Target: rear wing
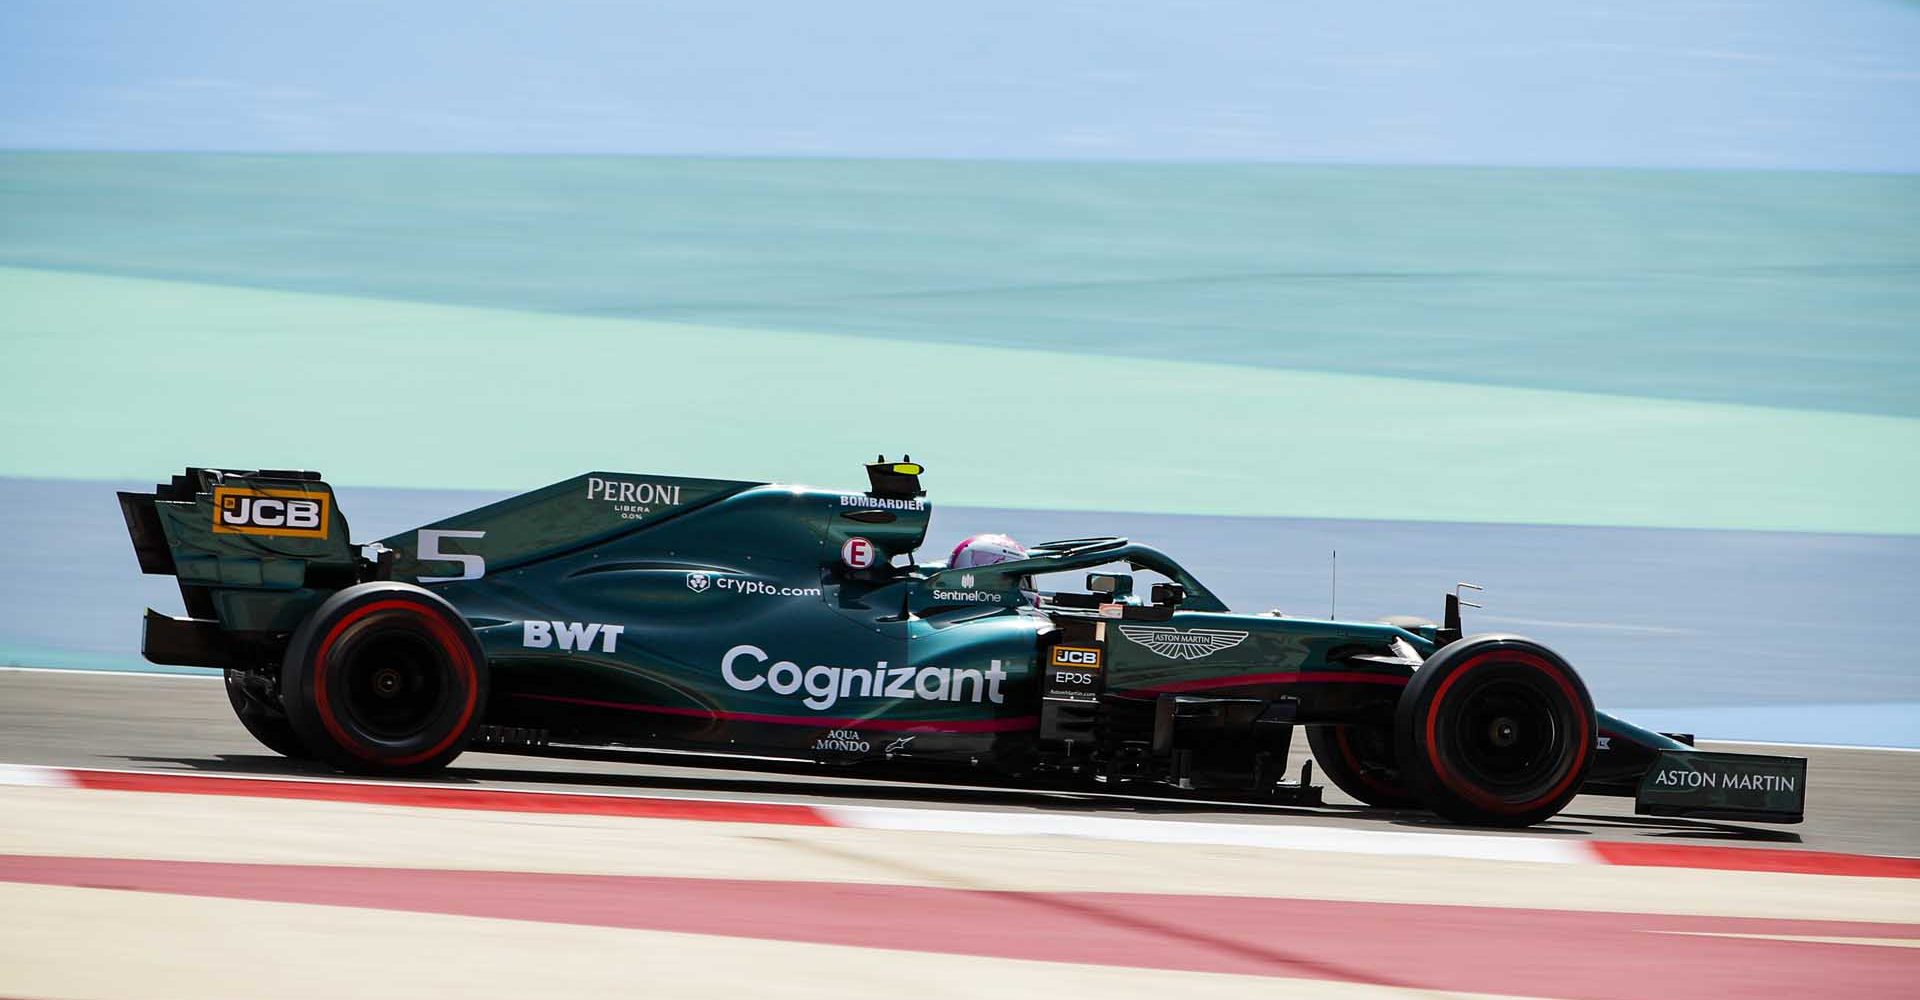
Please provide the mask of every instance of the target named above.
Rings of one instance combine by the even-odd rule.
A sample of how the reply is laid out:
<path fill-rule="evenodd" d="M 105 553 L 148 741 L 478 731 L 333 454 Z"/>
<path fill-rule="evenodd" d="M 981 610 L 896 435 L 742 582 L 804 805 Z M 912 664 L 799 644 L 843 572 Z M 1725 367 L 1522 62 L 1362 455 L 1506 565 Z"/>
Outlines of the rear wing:
<path fill-rule="evenodd" d="M 247 638 L 290 631 L 329 594 L 368 576 L 371 568 L 356 555 L 345 516 L 337 509 L 332 490 L 316 472 L 288 470 L 232 470 L 193 467 L 147 493 L 121 492 L 117 496 L 142 572 L 176 577 L 189 617 L 175 618 L 148 610 L 142 653 L 152 662 L 177 665 L 240 666 L 257 652 Z"/>

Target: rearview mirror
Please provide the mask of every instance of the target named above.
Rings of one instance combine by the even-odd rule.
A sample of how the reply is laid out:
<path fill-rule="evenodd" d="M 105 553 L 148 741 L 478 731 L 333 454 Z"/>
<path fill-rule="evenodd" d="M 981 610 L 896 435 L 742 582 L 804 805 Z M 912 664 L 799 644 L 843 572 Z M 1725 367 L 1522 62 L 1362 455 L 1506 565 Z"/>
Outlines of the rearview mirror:
<path fill-rule="evenodd" d="M 1123 573 L 1089 573 L 1086 578 L 1086 587 L 1091 593 L 1106 595 L 1115 601 L 1132 595 L 1133 589 L 1133 580 L 1131 575 Z"/>
<path fill-rule="evenodd" d="M 1150 591 L 1151 603 L 1156 606 L 1178 607 L 1186 597 L 1185 589 L 1181 584 L 1171 583 L 1162 583 L 1153 585 Z"/>

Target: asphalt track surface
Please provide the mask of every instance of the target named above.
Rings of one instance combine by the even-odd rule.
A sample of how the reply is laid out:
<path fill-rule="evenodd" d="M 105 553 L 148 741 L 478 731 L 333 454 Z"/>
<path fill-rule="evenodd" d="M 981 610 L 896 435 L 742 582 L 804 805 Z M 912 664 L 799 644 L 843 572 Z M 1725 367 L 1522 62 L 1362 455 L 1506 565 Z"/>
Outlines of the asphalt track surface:
<path fill-rule="evenodd" d="M 430 781 L 503 789 L 592 791 L 600 793 L 837 805 L 882 803 L 896 807 L 1028 812 L 1062 811 L 1117 817 L 1305 825 L 1341 828 L 1458 831 L 1427 814 L 1360 808 L 1329 786 L 1325 808 L 1311 809 L 1129 800 L 1107 795 L 969 787 L 941 787 L 813 774 L 794 774 L 622 761 L 584 761 L 470 753 Z M 315 777 L 327 772 L 271 754 L 255 744 L 233 718 L 218 683 L 206 678 L 60 671 L 0 670 L 0 763 L 85 768 Z M 1712 749 L 1803 755 L 1810 759 L 1807 822 L 1786 826 L 1635 817 L 1630 800 L 1589 796 L 1576 799 L 1566 812 L 1524 834 L 1658 844 L 1710 844 L 1910 856 L 1920 854 L 1920 753 L 1894 750 L 1711 744 Z M 1308 755 L 1302 740 L 1295 761 Z"/>

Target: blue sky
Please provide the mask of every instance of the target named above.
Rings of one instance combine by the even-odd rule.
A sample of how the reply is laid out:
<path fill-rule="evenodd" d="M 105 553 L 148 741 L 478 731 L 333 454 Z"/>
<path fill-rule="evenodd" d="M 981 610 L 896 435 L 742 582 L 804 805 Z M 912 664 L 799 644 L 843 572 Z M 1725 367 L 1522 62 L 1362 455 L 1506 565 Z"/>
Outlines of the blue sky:
<path fill-rule="evenodd" d="M 1619 0 L 1564 5 L 1525 0 L 1359 0 L 1309 4 L 1279 0 L 917 3 L 823 0 L 486 3 L 475 0 L 297 3 L 278 0 L 7 0 L 0 4 L 0 148 L 627 153 L 1673 166 L 1915 171 L 1920 168 L 1920 4 L 1883 0 Z"/>

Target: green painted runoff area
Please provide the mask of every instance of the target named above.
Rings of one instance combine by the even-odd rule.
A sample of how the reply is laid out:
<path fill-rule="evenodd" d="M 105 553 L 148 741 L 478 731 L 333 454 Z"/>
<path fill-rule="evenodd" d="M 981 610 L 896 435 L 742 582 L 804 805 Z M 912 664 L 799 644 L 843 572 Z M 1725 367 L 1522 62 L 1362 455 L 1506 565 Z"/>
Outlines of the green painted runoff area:
<path fill-rule="evenodd" d="M 1216 514 L 1767 529 L 1920 534 L 1920 419 L 1139 357 L 510 310 L 0 267 L 0 324 L 7 364 L 0 371 L 0 475 L 158 479 L 188 463 L 321 468 L 338 484 L 526 489 L 594 468 L 840 484 L 858 481 L 857 462 L 881 450 L 926 461 L 936 501 L 976 505 Z"/>
<path fill-rule="evenodd" d="M 298 156 L 0 153 L 0 266 L 743 329 L 859 335 L 910 344 L 1021 347 L 1092 355 L 1920 417 L 1920 176 L 1697 171 L 500 156 Z M 866 379 L 963 398 L 994 379 L 1014 379 L 1050 398 L 1059 382 L 1117 369 L 1023 355 L 1016 374 L 949 367 L 964 355 L 931 346 L 905 371 L 858 365 L 819 385 L 787 380 L 741 395 L 743 340 L 723 371 L 701 373 L 701 382 L 741 423 L 793 425 L 821 397 Z M 1360 414 L 1337 380 L 1274 381 L 1329 405 L 1304 422 L 1296 408 L 1242 427 L 1268 443 L 1243 461 L 1272 463 L 1281 438 L 1335 436 L 1369 440 L 1388 413 Z M 1138 411 L 1188 397 L 1165 393 L 1110 400 L 1099 410 L 1108 441 L 1139 422 L 1201 418 Z M 1715 516 L 1730 522 L 1804 520 L 1800 500 Z M 524 346 L 526 363 L 581 372 L 603 360 Z M 1376 460 L 1362 492 L 1409 491 L 1408 474 Z M 1853 523 L 1858 506 L 1895 505 L 1894 498 L 1835 499 L 1819 522 Z M 1536 447 L 1540 439 L 1495 425 L 1477 448 Z M 1176 486 L 1145 481 L 1120 503 L 1151 504 Z M 1289 492 L 1327 488 L 1292 469 L 1274 474 Z M 1813 475 L 1820 461 L 1793 470 L 1747 469 L 1743 477 Z M 1646 486 L 1669 459 L 1652 456 L 1630 479 Z M 976 429 L 1016 415 L 952 412 Z M 641 377 L 618 391 L 627 400 L 658 388 Z M 1490 504 L 1458 498 L 1436 502 L 1436 512 Z M 1045 397 L 1019 407 L 1022 414 L 1052 411 Z M 1572 485 L 1557 479 L 1528 487 L 1526 495 Z M 1440 389 L 1450 406 L 1482 398 Z M 1807 460 L 1766 447 L 1760 458 Z"/>

